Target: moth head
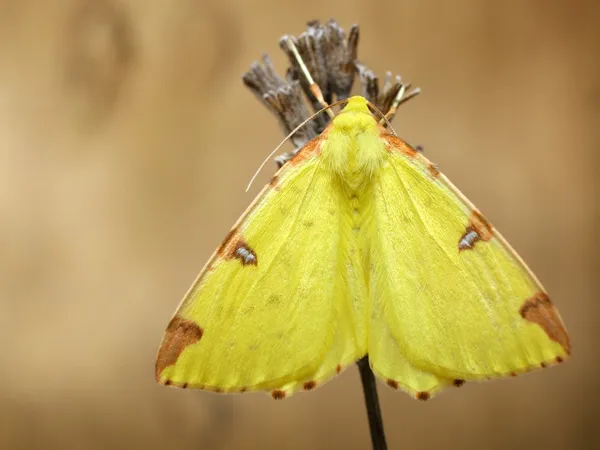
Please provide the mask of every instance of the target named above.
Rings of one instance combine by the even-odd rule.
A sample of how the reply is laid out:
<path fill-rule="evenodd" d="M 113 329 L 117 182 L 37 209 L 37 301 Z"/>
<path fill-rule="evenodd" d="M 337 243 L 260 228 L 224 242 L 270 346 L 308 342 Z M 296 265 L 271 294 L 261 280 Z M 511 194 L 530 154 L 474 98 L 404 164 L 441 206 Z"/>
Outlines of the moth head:
<path fill-rule="evenodd" d="M 363 96 L 355 96 L 348 99 L 346 105 L 343 109 L 333 120 L 333 125 L 334 129 L 347 132 L 352 131 L 354 134 L 359 133 L 371 128 L 376 128 L 377 124 L 376 120 L 368 107 L 368 102 Z"/>

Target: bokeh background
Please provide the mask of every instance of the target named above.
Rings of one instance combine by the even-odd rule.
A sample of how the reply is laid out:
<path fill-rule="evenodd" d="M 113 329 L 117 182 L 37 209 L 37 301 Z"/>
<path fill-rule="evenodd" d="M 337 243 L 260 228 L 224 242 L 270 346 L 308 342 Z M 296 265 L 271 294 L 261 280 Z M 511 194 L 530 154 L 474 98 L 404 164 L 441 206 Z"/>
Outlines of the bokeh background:
<path fill-rule="evenodd" d="M 344 28 L 357 21 L 361 27 L 360 59 L 381 75 L 389 68 L 424 89 L 422 95 L 401 108 L 394 127 L 408 142 L 424 145 L 426 154 L 476 203 L 513 244 L 546 285 L 570 330 L 574 352 L 568 364 L 514 379 L 463 386 L 423 404 L 383 385 L 379 386 L 389 445 L 393 449 L 599 449 L 598 275 L 600 98 L 600 2 L 592 1 L 511 0 L 500 2 L 472 0 L 439 1 L 407 0 L 354 1 L 130 0 L 0 0 L 0 423 L 0 449 L 368 449 L 370 442 L 358 371 L 352 368 L 319 390 L 277 402 L 262 394 L 230 396 L 165 388 L 154 383 L 154 357 L 164 329 L 179 300 L 207 258 L 276 167 L 271 165 L 248 195 L 243 189 L 259 163 L 283 138 L 274 119 L 241 83 L 242 72 L 266 50 L 282 74 L 287 64 L 276 42 L 283 33 L 299 34 L 309 19 L 335 17 Z"/>

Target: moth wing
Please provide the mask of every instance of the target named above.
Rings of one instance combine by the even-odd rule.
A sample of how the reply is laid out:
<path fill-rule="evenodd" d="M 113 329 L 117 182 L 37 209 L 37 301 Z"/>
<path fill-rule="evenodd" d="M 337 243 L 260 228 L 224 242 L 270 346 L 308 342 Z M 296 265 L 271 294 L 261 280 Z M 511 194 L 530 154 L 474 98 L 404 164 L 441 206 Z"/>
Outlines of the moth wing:
<path fill-rule="evenodd" d="M 372 308 L 380 312 L 371 320 L 370 329 L 388 329 L 391 342 L 377 344 L 383 348 L 396 345 L 402 356 L 397 360 L 378 357 L 374 342 L 369 342 L 369 353 L 374 356 L 373 367 L 381 376 L 420 377 L 428 373 L 440 381 L 431 388 L 433 392 L 454 380 L 476 380 L 513 375 L 562 361 L 570 354 L 569 339 L 559 314 L 537 279 L 505 240 L 476 209 L 428 160 L 395 137 L 385 136 L 390 151 L 374 184 L 372 198 L 373 230 L 370 288 Z M 407 390 L 418 391 L 423 384 L 411 383 Z M 393 366 L 403 361 L 403 371 L 394 371 Z"/>
<path fill-rule="evenodd" d="M 234 227 L 229 235 L 202 271 L 186 296 L 169 325 L 159 351 L 156 367 L 156 379 L 163 384 L 225 392 L 260 390 L 272 391 L 273 398 L 282 398 L 299 389 L 311 389 L 335 375 L 344 366 L 353 362 L 366 352 L 366 345 L 356 338 L 357 320 L 348 298 L 349 282 L 346 264 L 347 243 L 341 230 L 343 219 L 343 200 L 327 168 L 315 150 L 319 142 L 314 140 L 280 170 Z"/>
<path fill-rule="evenodd" d="M 452 384 L 453 380 L 419 369 L 405 356 L 386 319 L 386 313 L 382 303 L 373 301 L 373 306 L 370 317 L 368 353 L 373 372 L 393 389 L 401 389 L 418 399 L 426 400 L 442 389 Z"/>

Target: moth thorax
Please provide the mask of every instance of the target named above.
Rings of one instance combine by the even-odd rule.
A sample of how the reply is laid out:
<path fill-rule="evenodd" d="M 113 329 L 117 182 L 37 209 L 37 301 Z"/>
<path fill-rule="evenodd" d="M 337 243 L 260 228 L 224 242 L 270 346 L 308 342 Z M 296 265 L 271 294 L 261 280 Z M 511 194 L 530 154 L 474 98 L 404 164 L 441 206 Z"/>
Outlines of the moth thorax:
<path fill-rule="evenodd" d="M 359 185 L 371 178 L 381 165 L 386 152 L 384 143 L 380 137 L 380 131 L 374 118 L 370 113 L 349 112 L 341 114 L 334 119 L 332 128 L 323 145 L 323 152 L 328 160 L 331 170 L 341 176 L 346 182 Z"/>

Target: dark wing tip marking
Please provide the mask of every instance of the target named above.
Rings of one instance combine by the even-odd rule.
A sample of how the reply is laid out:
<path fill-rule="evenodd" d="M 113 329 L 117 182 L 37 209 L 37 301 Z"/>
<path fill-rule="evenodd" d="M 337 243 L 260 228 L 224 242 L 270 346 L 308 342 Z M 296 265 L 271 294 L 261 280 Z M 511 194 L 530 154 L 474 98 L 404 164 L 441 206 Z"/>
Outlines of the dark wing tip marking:
<path fill-rule="evenodd" d="M 493 237 L 494 233 L 492 226 L 479 211 L 473 211 L 469 219 L 469 223 L 466 227 L 465 231 L 459 239 L 458 246 L 459 251 L 473 249 L 475 245 L 478 241 L 488 241 Z"/>
<path fill-rule="evenodd" d="M 308 391 L 313 389 L 317 386 L 317 382 L 315 381 L 309 381 L 304 383 L 303 388 L 304 390 Z"/>
<path fill-rule="evenodd" d="M 431 397 L 429 393 L 430 392 L 423 391 L 416 393 L 416 398 L 419 400 L 425 401 L 430 399 Z"/>
<path fill-rule="evenodd" d="M 271 393 L 273 399 L 285 399 L 286 395 L 285 391 L 281 390 L 273 390 Z"/>
<path fill-rule="evenodd" d="M 336 373 L 340 374 L 339 373 L 341 372 L 342 368 L 342 367 L 339 363 L 336 368 Z"/>
<path fill-rule="evenodd" d="M 465 382 L 465 380 L 461 379 L 454 379 L 453 381 L 453 385 L 457 387 L 461 387 Z"/>
<path fill-rule="evenodd" d="M 569 337 L 559 317 L 556 309 L 548 296 L 545 292 L 538 292 L 533 296 L 525 300 L 519 311 L 520 315 L 526 320 L 540 326 L 548 336 L 552 340 L 556 342 L 562 346 L 568 355 L 571 351 Z"/>
<path fill-rule="evenodd" d="M 187 346 L 194 344 L 202 338 L 204 330 L 192 321 L 175 316 L 170 322 L 165 333 L 156 361 L 155 371 L 156 380 L 160 382 L 160 375 L 165 368 L 175 363 L 180 355 Z"/>
<path fill-rule="evenodd" d="M 387 385 L 394 389 L 398 389 L 399 386 L 397 381 L 396 381 L 392 379 L 387 379 Z"/>

